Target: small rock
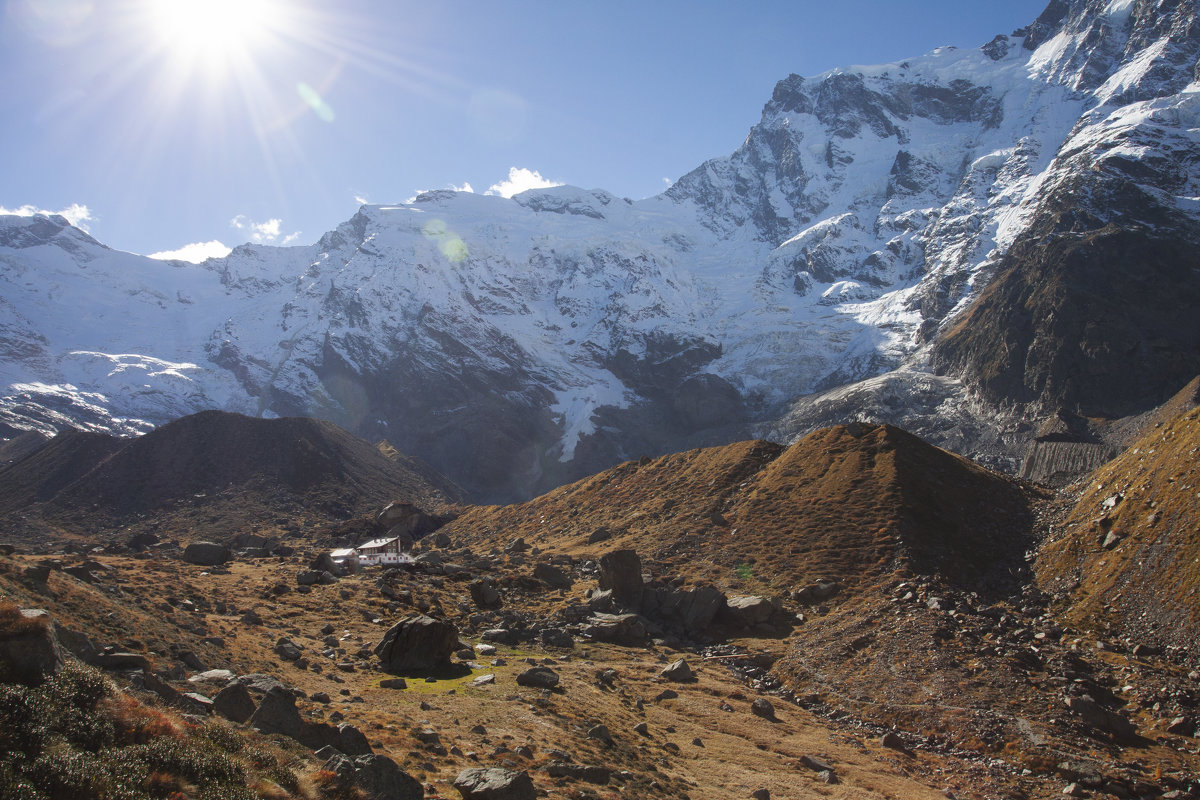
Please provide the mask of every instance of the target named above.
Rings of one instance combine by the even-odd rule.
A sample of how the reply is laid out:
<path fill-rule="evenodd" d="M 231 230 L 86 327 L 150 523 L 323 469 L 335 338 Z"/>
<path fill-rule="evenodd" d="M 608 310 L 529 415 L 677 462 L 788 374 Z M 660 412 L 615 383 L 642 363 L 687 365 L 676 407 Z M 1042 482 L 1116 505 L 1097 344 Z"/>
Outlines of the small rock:
<path fill-rule="evenodd" d="M 686 659 L 681 658 L 671 663 L 660 672 L 661 677 L 674 682 L 690 682 L 696 679 L 689 664 Z"/>
<path fill-rule="evenodd" d="M 611 733 L 607 727 L 603 725 L 595 725 L 587 731 L 587 738 L 596 740 L 608 743 L 612 743 L 612 738 Z"/>
<path fill-rule="evenodd" d="M 756 698 L 751 705 L 751 713 L 765 719 L 774 721 L 776 718 L 774 706 L 766 698 Z"/>

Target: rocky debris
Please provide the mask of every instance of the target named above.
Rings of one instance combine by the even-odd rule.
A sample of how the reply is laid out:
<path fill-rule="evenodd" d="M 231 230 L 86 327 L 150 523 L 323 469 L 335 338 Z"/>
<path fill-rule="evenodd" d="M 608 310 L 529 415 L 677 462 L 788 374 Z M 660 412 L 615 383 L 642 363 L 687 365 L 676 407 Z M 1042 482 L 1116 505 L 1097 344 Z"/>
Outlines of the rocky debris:
<path fill-rule="evenodd" d="M 337 578 L 335 574 L 328 570 L 304 570 L 297 574 L 296 581 L 299 586 L 330 585 L 337 582 Z"/>
<path fill-rule="evenodd" d="M 199 541 L 188 544 L 181 557 L 187 563 L 203 566 L 215 566 L 223 564 L 230 560 L 230 551 L 226 546 L 208 541 Z"/>
<path fill-rule="evenodd" d="M 567 574 L 557 567 L 547 563 L 542 562 L 535 565 L 533 571 L 533 577 L 538 580 L 544 583 L 551 588 L 558 589 L 570 589 L 573 583 L 571 579 Z"/>
<path fill-rule="evenodd" d="M 214 701 L 206 695 L 196 692 L 179 693 L 177 704 L 181 706 L 189 713 L 199 716 L 207 716 L 214 712 Z"/>
<path fill-rule="evenodd" d="M 474 768 L 461 771 L 452 784 L 459 792 L 463 800 L 534 800 L 537 796 L 532 780 L 526 772 L 516 772 L 499 768 Z"/>
<path fill-rule="evenodd" d="M 335 753 L 322 765 L 322 770 L 334 774 L 335 786 L 343 793 L 348 795 L 356 789 L 369 800 L 423 800 L 425 793 L 421 783 L 404 771 L 390 758 L 377 754 L 360 755 L 356 757 Z"/>
<path fill-rule="evenodd" d="M 535 688 L 552 689 L 559 685 L 560 679 L 558 673 L 548 667 L 542 666 L 535 666 L 520 673 L 516 679 L 517 685 Z"/>
<path fill-rule="evenodd" d="M 449 668 L 451 655 L 457 649 L 459 638 L 457 630 L 453 624 L 424 615 L 418 615 L 405 618 L 391 627 L 373 651 L 379 658 L 385 671 L 396 673 L 411 672 L 433 672 Z"/>
<path fill-rule="evenodd" d="M 249 691 L 244 684 L 233 682 L 221 689 L 213 699 L 213 711 L 228 720 L 239 723 L 244 723 L 252 717 L 256 709 L 256 705 Z"/>
<path fill-rule="evenodd" d="M 575 780 L 579 780 L 598 785 L 606 785 L 611 781 L 612 770 L 607 767 L 596 765 L 581 765 L 563 761 L 554 761 L 546 766 L 546 774 L 553 778 L 565 778 Z"/>
<path fill-rule="evenodd" d="M 683 683 L 695 681 L 695 677 L 694 673 L 686 659 L 680 658 L 670 664 L 660 672 L 660 676 L 670 681 Z"/>
<path fill-rule="evenodd" d="M 0 620 L 3 626 L 0 636 L 0 671 L 9 679 L 28 684 L 39 684 L 61 668 L 64 658 L 64 652 L 57 638 L 53 621 L 46 611 L 39 609 L 15 609 L 12 618 Z"/>
<path fill-rule="evenodd" d="M 597 544 L 606 541 L 612 538 L 611 530 L 601 527 L 596 529 L 588 536 L 586 541 L 588 545 Z"/>
<path fill-rule="evenodd" d="M 605 642 L 626 646 L 639 646 L 646 643 L 648 635 L 645 625 L 640 615 L 629 613 L 616 615 L 610 614 L 596 614 L 591 617 L 588 624 L 583 627 L 582 634 L 596 641 Z"/>
<path fill-rule="evenodd" d="M 765 698 L 756 698 L 751 705 L 751 713 L 759 717 L 772 721 L 776 720 L 776 715 L 774 706 L 770 701 Z"/>
<path fill-rule="evenodd" d="M 621 608 L 636 609 L 640 607 L 642 596 L 643 582 L 640 558 L 633 549 L 622 549 L 605 554 L 599 560 L 600 572 L 598 584 L 601 590 L 611 590 L 614 602 Z"/>

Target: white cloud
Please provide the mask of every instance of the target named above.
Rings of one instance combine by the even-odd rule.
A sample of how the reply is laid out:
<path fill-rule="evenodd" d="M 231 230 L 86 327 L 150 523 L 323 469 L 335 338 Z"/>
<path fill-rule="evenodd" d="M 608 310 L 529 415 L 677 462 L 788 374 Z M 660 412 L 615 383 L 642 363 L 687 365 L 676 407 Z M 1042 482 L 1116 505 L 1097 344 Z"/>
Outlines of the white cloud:
<path fill-rule="evenodd" d="M 511 167 L 507 179 L 491 186 L 484 194 L 491 195 L 499 195 L 506 198 L 530 189 L 547 188 L 563 185 L 563 183 L 549 180 L 540 175 L 539 171 L 522 168 Z"/>
<path fill-rule="evenodd" d="M 239 214 L 230 221 L 230 226 L 236 230 L 245 232 L 249 237 L 250 241 L 257 243 L 277 243 L 281 236 L 282 220 L 278 218 L 272 218 L 264 222 L 256 222 L 244 215 Z M 283 237 L 279 244 L 289 244 L 300 236 L 300 231 L 296 231 Z"/>
<path fill-rule="evenodd" d="M 370 205 L 369 199 L 359 195 L 355 195 L 354 199 L 357 204 L 361 206 L 366 205 Z"/>
<path fill-rule="evenodd" d="M 217 239 L 206 242 L 189 243 L 177 249 L 152 253 L 147 257 L 163 260 L 179 260 L 194 263 L 200 263 L 210 258 L 220 258 L 228 255 L 232 250 Z"/>
<path fill-rule="evenodd" d="M 675 183 L 670 178 L 664 177 L 661 179 L 666 187 L 670 187 Z"/>
<path fill-rule="evenodd" d="M 95 219 L 86 205 L 73 203 L 61 210 L 53 211 L 36 208 L 35 206 L 27 204 L 15 209 L 10 209 L 0 206 L 0 215 L 32 216 L 37 215 L 59 215 L 64 217 L 73 225 L 85 231 L 89 230 L 86 223 Z"/>
<path fill-rule="evenodd" d="M 474 193 L 474 189 L 469 182 L 464 182 L 464 184 L 460 186 L 457 186 L 451 183 L 449 188 L 457 192 Z"/>

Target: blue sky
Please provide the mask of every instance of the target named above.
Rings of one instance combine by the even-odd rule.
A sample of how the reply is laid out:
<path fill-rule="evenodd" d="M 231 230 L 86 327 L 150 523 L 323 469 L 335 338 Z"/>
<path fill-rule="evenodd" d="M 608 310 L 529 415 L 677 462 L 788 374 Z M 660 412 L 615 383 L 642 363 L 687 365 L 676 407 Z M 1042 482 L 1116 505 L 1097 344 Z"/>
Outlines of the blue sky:
<path fill-rule="evenodd" d="M 523 187 L 535 170 L 544 180 L 604 189 L 634 199 L 653 195 L 708 158 L 727 155 L 742 142 L 777 81 L 794 72 L 809 76 L 840 66 L 894 62 L 945 45 L 973 47 L 1034 21 L 1047 0 L 843 0 L 839 2 L 567 1 L 355 0 L 321 3 L 304 0 L 0 0 L 0 208 L 71 209 L 93 235 L 112 247 L 148 254 L 202 242 L 310 243 L 352 215 L 360 202 L 401 202 L 420 190 L 469 185 L 476 191 L 511 191 L 510 171 Z"/>

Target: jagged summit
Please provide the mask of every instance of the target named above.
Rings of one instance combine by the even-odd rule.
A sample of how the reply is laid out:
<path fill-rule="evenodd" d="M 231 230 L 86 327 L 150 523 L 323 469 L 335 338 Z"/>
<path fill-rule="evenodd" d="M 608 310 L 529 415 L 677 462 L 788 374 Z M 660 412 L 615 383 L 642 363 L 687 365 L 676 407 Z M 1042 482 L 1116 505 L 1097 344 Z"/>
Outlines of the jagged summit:
<path fill-rule="evenodd" d="M 311 247 L 246 246 L 200 265 L 150 261 L 61 233 L 0 242 L 1 424 L 51 433 L 70 423 L 128 435 L 208 407 L 259 416 L 318 416 L 421 457 L 486 501 L 520 500 L 626 459 L 768 434 L 790 441 L 817 427 L 864 414 L 874 421 L 897 422 L 958 451 L 1015 470 L 1041 419 L 1063 412 L 1117 416 L 1144 411 L 1200 370 L 1190 250 L 1198 239 L 1195 67 L 1200 47 L 1192 2 L 1053 2 L 1030 27 L 977 48 L 946 48 L 893 64 L 781 80 L 744 143 L 728 157 L 703 163 L 660 196 L 634 202 L 601 191 L 559 186 L 505 198 L 446 191 L 425 193 L 406 204 L 367 206 Z M 26 220 L 3 229 L 61 224 Z"/>

